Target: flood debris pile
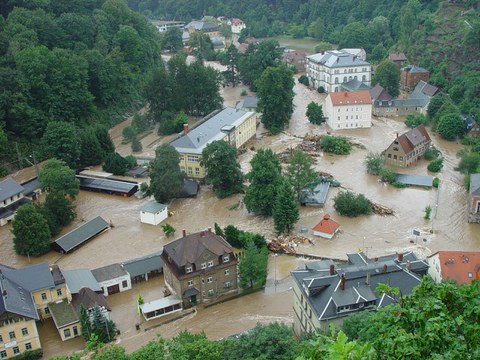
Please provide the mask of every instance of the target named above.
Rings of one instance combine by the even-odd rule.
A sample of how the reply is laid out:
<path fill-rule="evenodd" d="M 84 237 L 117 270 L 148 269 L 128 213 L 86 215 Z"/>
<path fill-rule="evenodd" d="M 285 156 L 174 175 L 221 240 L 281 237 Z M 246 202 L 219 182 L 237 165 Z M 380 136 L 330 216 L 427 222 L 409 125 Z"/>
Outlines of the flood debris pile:
<path fill-rule="evenodd" d="M 297 235 L 280 235 L 271 241 L 267 246 L 269 250 L 276 253 L 280 253 L 295 254 L 296 252 L 296 247 L 301 244 L 313 244 L 313 241 L 303 236 Z"/>
<path fill-rule="evenodd" d="M 374 202 L 370 200 L 369 200 L 373 213 L 383 216 L 392 216 L 395 214 L 394 213 L 393 209 L 387 207 Z"/>

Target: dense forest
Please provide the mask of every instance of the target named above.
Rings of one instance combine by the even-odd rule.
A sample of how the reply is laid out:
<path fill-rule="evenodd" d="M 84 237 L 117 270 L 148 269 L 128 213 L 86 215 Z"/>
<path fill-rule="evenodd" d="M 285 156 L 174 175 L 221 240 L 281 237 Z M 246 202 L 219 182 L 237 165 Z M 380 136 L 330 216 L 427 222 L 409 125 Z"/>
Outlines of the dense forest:
<path fill-rule="evenodd" d="M 122 119 L 125 112 L 144 101 L 141 91 L 147 74 L 160 60 L 160 45 L 158 33 L 143 16 L 129 9 L 123 0 L 86 0 L 82 1 L 56 0 L 27 1 L 13 0 L 0 2 L 0 33 L 0 143 L 3 161 L 9 170 L 18 168 L 19 159 L 36 151 L 37 159 L 46 157 L 40 141 L 49 123 L 63 122 L 75 126 L 76 133 L 90 125 L 101 123 L 109 127 Z"/>

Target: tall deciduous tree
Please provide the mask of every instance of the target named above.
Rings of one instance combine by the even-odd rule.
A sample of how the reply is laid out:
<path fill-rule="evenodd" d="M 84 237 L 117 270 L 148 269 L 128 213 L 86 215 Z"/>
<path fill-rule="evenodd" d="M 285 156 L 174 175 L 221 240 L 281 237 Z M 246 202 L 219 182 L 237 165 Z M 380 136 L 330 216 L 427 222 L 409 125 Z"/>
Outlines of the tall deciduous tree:
<path fill-rule="evenodd" d="M 278 189 L 272 214 L 274 222 L 275 228 L 278 234 L 285 233 L 289 234 L 293 227 L 299 221 L 298 200 L 296 197 L 289 181 L 285 179 L 283 179 Z"/>
<path fill-rule="evenodd" d="M 313 101 L 308 104 L 306 114 L 305 114 L 309 120 L 310 123 L 314 124 L 318 124 L 318 125 L 325 121 L 324 113 L 323 112 L 322 105 L 319 105 L 315 102 Z"/>
<path fill-rule="evenodd" d="M 252 287 L 256 284 L 264 284 L 267 275 L 268 253 L 267 247 L 257 248 L 254 244 L 252 240 L 245 245 L 245 250 L 244 254 L 239 261 L 239 285 L 243 288 Z"/>
<path fill-rule="evenodd" d="M 173 53 L 175 53 L 179 51 L 183 47 L 182 36 L 182 32 L 180 28 L 176 27 L 171 27 L 169 28 L 168 28 L 163 37 L 162 41 L 162 45 L 164 49 L 168 50 Z"/>
<path fill-rule="evenodd" d="M 70 224 L 74 219 L 76 215 L 75 208 L 71 199 L 67 197 L 63 194 L 59 192 L 55 192 L 53 193 L 48 193 L 45 199 L 45 201 L 42 207 L 43 213 L 49 225 L 51 235 L 54 236 L 58 234 L 63 226 Z"/>
<path fill-rule="evenodd" d="M 202 152 L 202 156 L 201 165 L 205 167 L 206 171 L 206 183 L 212 185 L 214 191 L 219 198 L 223 198 L 243 191 L 243 175 L 238 162 L 236 148 L 225 141 L 222 140 L 209 143 Z"/>
<path fill-rule="evenodd" d="M 210 61 L 215 59 L 215 52 L 213 47 L 213 43 L 208 35 L 201 32 L 195 32 L 190 35 L 189 46 L 193 49 L 193 53 L 198 58 L 196 59 L 201 61 L 206 60 Z"/>
<path fill-rule="evenodd" d="M 300 200 L 301 194 L 303 190 L 313 190 L 319 183 L 317 174 L 315 172 L 312 166 L 312 164 L 309 158 L 302 150 L 299 149 L 294 151 L 290 160 L 286 171 L 286 175 L 288 180 L 292 186 L 294 191 L 295 196 L 299 202 Z"/>
<path fill-rule="evenodd" d="M 76 129 L 73 124 L 61 121 L 53 121 L 48 124 L 42 139 L 44 154 L 46 158 L 56 158 L 62 160 L 71 168 L 76 168 L 80 152 L 80 144 Z"/>
<path fill-rule="evenodd" d="M 125 173 L 129 168 L 129 162 L 119 154 L 115 152 L 113 152 L 108 155 L 103 166 L 104 171 L 113 173 L 115 175 L 124 175 Z"/>
<path fill-rule="evenodd" d="M 247 177 L 250 182 L 250 186 L 247 188 L 244 199 L 244 202 L 248 211 L 261 215 L 266 215 L 271 216 L 278 187 L 281 181 L 281 168 L 280 163 L 271 149 L 260 149 L 254 156 L 251 161 L 251 170 Z"/>
<path fill-rule="evenodd" d="M 169 144 L 164 144 L 156 149 L 156 159 L 151 163 L 150 184 L 150 191 L 158 202 L 165 203 L 176 197 L 183 186 L 183 175 L 180 169 L 179 162 L 179 155 L 175 148 Z"/>
<path fill-rule="evenodd" d="M 437 122 L 437 131 L 444 139 L 452 141 L 463 134 L 464 128 L 462 120 L 460 116 L 457 112 L 451 112 L 440 116 Z"/>
<path fill-rule="evenodd" d="M 372 85 L 380 84 L 384 88 L 385 88 L 392 97 L 397 97 L 400 92 L 400 71 L 397 65 L 392 61 L 388 59 L 384 59 L 378 66 L 375 72 L 375 74 L 372 80 Z"/>
<path fill-rule="evenodd" d="M 63 161 L 56 159 L 51 159 L 46 161 L 39 174 L 38 179 L 42 187 L 42 190 L 51 193 L 59 193 L 64 196 L 67 195 L 73 199 L 79 192 L 79 188 L 80 184 L 75 175 L 75 172 L 66 165 Z"/>
<path fill-rule="evenodd" d="M 12 229 L 14 245 L 14 248 L 17 254 L 21 255 L 38 256 L 48 252 L 50 248 L 50 241 L 51 235 L 48 223 L 43 215 L 39 206 L 35 204 L 28 204 L 21 207 L 17 210 L 16 215 L 12 222 Z"/>
<path fill-rule="evenodd" d="M 257 87 L 257 94 L 259 98 L 258 109 L 262 113 L 261 120 L 265 127 L 273 133 L 277 133 L 283 130 L 288 123 L 293 112 L 293 100 L 294 96 L 293 87 L 294 87 L 293 72 L 284 64 L 274 67 L 270 67 L 266 69 L 255 83 Z"/>

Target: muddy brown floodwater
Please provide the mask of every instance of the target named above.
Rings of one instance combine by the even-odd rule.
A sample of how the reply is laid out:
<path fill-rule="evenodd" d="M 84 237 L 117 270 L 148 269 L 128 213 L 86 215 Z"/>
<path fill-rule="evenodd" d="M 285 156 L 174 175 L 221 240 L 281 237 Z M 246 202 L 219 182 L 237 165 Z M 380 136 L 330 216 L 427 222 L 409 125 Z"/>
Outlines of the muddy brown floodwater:
<path fill-rule="evenodd" d="M 396 134 L 407 131 L 402 119 L 376 118 L 371 129 L 339 131 L 329 130 L 333 134 L 344 135 L 363 145 L 366 149 L 355 147 L 349 156 L 335 156 L 319 153 L 314 168 L 331 174 L 342 183 L 342 188 L 365 194 L 371 200 L 394 209 L 395 216 L 384 217 L 377 215 L 364 216 L 353 219 L 342 217 L 333 210 L 333 198 L 339 189 L 331 189 L 325 208 L 301 208 L 297 231 L 303 227 L 310 229 L 305 235 L 313 240 L 313 245 L 299 245 L 297 252 L 344 259 L 347 253 L 363 247 L 370 257 L 412 248 L 424 256 L 441 249 L 475 251 L 480 250 L 480 226 L 466 223 L 467 192 L 463 186 L 463 176 L 453 170 L 458 162 L 456 155 L 461 145 L 432 136 L 433 143 L 444 154 L 444 168 L 438 176 L 442 181 L 439 189 L 404 188 L 400 189 L 377 182 L 376 178 L 366 173 L 364 163 L 368 151 L 380 152 L 390 144 Z M 204 331 L 211 340 L 247 330 L 258 322 L 282 321 L 290 324 L 293 320 L 289 272 L 300 264 L 301 259 L 284 255 L 270 258 L 267 287 L 264 291 L 201 310 L 182 319 L 147 331 L 135 331 L 135 324 L 139 321 L 135 306 L 135 299 L 139 293 L 148 301 L 163 296 L 163 277 L 154 278 L 148 282 L 134 285 L 131 291 L 110 296 L 108 300 L 113 310 L 112 316 L 121 332 L 118 343 L 131 352 L 158 334 L 167 338 L 174 336 L 181 330 Z M 31 263 L 45 261 L 58 264 L 62 269 L 95 268 L 155 252 L 174 238 L 167 239 L 159 227 L 139 223 L 139 210 L 149 199 L 127 198 L 81 191 L 76 201 L 77 219 L 62 234 L 99 214 L 115 226 L 71 254 L 63 255 L 52 252 L 38 258 L 30 258 Z M 184 229 L 189 233 L 212 227 L 215 222 L 222 226 L 232 224 L 242 229 L 262 233 L 270 240 L 274 236 L 272 219 L 248 214 L 239 194 L 219 201 L 208 187 L 202 186 L 198 198 L 174 200 L 168 209 L 174 213 L 167 221 L 177 230 L 177 236 Z M 321 134 L 328 132 L 325 125 L 317 126 L 310 124 L 305 116 L 306 107 L 310 101 L 323 102 L 324 96 L 295 82 L 295 110 L 288 130 L 275 136 L 267 136 L 263 128 L 259 127 L 256 139 L 250 141 L 247 151 L 239 157 L 243 172 L 249 171 L 249 162 L 255 152 L 251 148 L 269 147 L 278 152 L 297 145 L 306 133 Z M 51 322 L 47 322 L 39 328 L 46 357 L 70 352 L 82 348 L 83 342 L 79 339 L 62 343 Z M 16 267 L 27 266 L 30 260 L 13 252 L 11 225 L 0 227 L 0 263 Z M 327 212 L 341 224 L 341 232 L 332 240 L 313 238 L 311 229 Z M 155 131 L 142 140 L 145 154 L 153 155 L 156 146 L 169 138 L 158 138 Z M 245 86 L 221 89 L 227 105 L 232 106 L 241 98 L 240 93 Z M 111 129 L 113 139 L 123 155 L 130 154 L 129 145 L 121 145 L 121 131 L 128 121 Z M 420 161 L 415 167 L 400 171 L 424 175 L 428 174 L 426 161 Z M 433 207 L 433 220 L 423 220 L 424 210 L 428 204 Z M 416 240 L 412 234 L 414 228 L 422 232 Z"/>

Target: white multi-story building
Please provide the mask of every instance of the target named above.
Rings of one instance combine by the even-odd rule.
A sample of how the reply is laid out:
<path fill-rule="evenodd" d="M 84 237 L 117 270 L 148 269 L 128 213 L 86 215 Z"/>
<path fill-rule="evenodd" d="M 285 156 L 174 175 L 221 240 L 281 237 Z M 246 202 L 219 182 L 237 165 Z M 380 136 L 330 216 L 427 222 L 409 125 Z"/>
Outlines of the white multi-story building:
<path fill-rule="evenodd" d="M 359 57 L 344 50 L 331 50 L 308 56 L 306 59 L 306 72 L 310 85 L 316 89 L 322 86 L 326 92 L 336 92 L 341 91 L 340 85 L 354 79 L 359 80 L 369 87 L 371 84 L 371 77 L 372 69 L 370 64 Z"/>
<path fill-rule="evenodd" d="M 327 123 L 331 128 L 336 130 L 343 129 L 368 128 L 371 127 L 372 103 L 369 90 L 360 90 L 362 91 L 344 92 L 335 92 L 329 93 L 325 101 L 324 113 L 327 119 Z"/>

